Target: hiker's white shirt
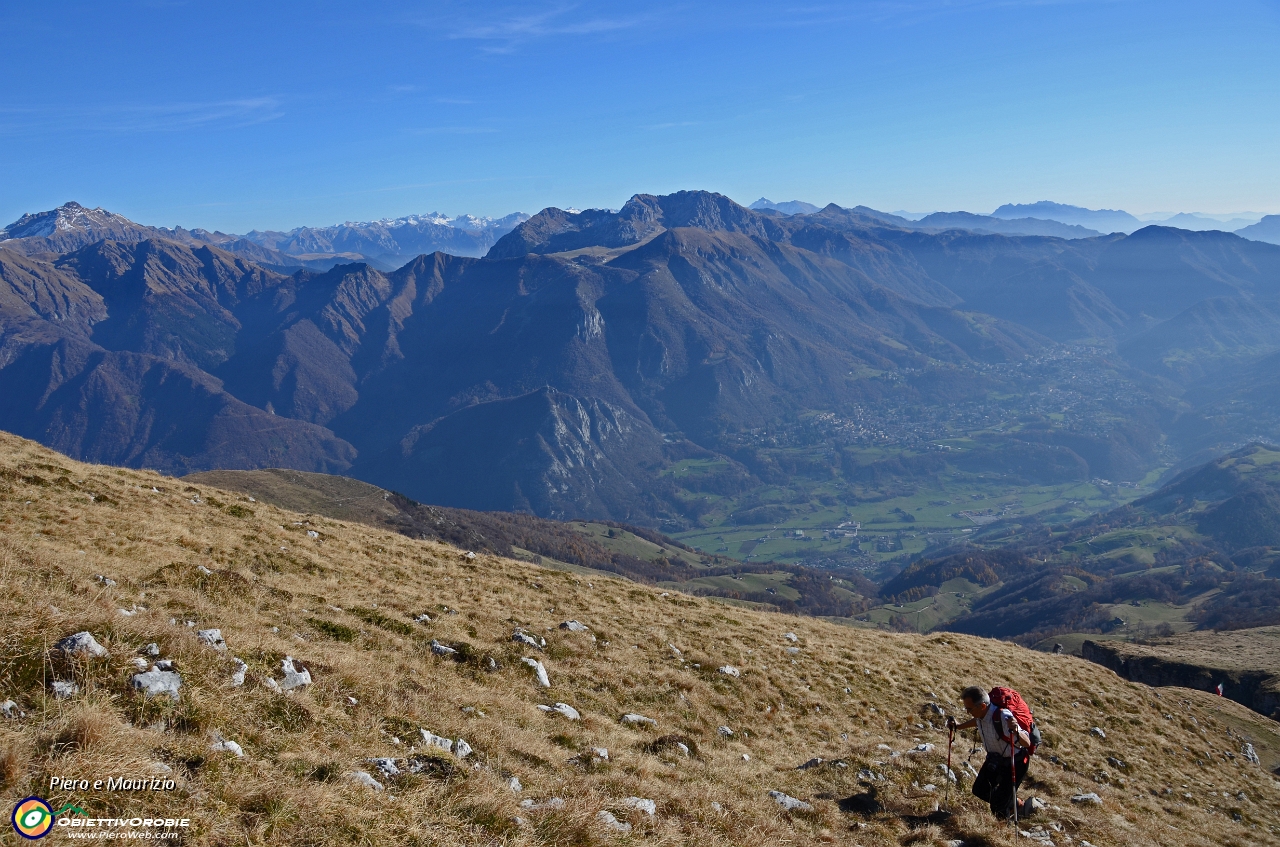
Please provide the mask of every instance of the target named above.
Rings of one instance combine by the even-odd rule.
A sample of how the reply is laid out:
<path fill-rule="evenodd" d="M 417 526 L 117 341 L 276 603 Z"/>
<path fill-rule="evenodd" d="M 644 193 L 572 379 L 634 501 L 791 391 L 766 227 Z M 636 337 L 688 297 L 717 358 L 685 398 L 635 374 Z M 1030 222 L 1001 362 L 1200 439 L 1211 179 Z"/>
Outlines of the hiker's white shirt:
<path fill-rule="evenodd" d="M 1003 740 L 1011 737 L 1012 728 L 1018 725 L 1012 713 L 1007 709 L 1000 709 L 990 706 L 987 710 L 986 715 L 981 718 L 976 719 L 976 725 L 983 742 L 984 747 L 987 752 L 996 754 L 1002 757 L 1010 757 L 1011 746 L 1009 741 Z M 1002 722 L 999 726 L 994 722 L 998 719 Z"/>

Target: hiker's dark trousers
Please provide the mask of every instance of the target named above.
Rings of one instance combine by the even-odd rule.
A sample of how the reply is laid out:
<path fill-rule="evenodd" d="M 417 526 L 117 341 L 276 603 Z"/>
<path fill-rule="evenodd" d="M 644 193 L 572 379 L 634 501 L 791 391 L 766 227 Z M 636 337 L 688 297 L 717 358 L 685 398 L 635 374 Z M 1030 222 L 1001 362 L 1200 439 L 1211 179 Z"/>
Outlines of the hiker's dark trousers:
<path fill-rule="evenodd" d="M 972 792 L 975 796 L 989 804 L 993 814 L 1002 819 L 1012 817 L 1015 792 L 1010 759 L 994 753 L 989 753 L 974 782 Z M 1020 786 L 1027 773 L 1030 755 L 1024 750 L 1018 750 L 1016 754 L 1016 784 Z"/>

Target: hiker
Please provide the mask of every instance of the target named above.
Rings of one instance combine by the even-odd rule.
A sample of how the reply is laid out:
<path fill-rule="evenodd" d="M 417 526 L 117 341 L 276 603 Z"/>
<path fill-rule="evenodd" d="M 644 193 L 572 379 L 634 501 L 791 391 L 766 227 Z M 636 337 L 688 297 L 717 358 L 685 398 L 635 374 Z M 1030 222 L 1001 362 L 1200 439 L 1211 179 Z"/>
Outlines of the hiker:
<path fill-rule="evenodd" d="M 977 728 L 987 753 L 986 758 L 972 786 L 972 794 L 990 805 L 992 813 L 1001 818 L 1013 818 L 1015 810 L 1016 787 L 1021 784 L 1026 775 L 1033 746 L 1032 736 L 1020 726 L 1012 711 L 993 705 L 989 694 L 977 686 L 965 688 L 961 695 L 962 704 L 973 719 L 958 724 L 953 717 L 948 716 L 947 725 L 950 731 Z M 1032 798 L 1027 798 L 1018 809 L 1021 817 L 1029 816 L 1034 809 Z M 1014 775 L 1016 765 L 1016 781 Z"/>

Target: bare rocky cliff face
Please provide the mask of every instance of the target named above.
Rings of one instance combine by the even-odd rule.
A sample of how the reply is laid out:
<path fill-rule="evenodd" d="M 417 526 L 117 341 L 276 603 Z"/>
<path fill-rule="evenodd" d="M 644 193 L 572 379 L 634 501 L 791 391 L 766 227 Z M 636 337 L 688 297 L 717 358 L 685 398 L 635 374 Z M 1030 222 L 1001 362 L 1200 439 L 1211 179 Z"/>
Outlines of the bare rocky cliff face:
<path fill-rule="evenodd" d="M 1222 653 L 1215 657 L 1212 652 L 1195 647 L 1178 638 L 1170 639 L 1167 644 L 1152 646 L 1134 645 L 1121 642 L 1085 641 L 1080 651 L 1084 658 L 1109 668 L 1125 679 L 1155 687 L 1172 686 L 1214 692 L 1220 683 L 1223 687 L 1223 695 L 1265 716 L 1280 720 L 1280 669 L 1274 667 L 1275 657 L 1268 663 L 1264 660 L 1256 664 L 1273 666 L 1249 669 L 1250 658 L 1233 649 L 1232 641 L 1239 638 L 1276 641 L 1276 627 L 1227 633 L 1199 635 L 1198 641 L 1203 642 L 1206 638 L 1223 642 Z"/>

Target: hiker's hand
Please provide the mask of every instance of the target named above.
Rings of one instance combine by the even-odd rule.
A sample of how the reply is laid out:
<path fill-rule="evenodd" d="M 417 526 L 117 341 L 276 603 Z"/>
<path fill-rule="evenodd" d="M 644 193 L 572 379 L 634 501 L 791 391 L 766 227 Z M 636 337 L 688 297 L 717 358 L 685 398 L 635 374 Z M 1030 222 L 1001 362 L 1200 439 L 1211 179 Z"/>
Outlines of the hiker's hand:
<path fill-rule="evenodd" d="M 948 716 L 946 723 L 948 730 L 955 731 L 957 727 L 957 723 L 954 716 Z"/>

